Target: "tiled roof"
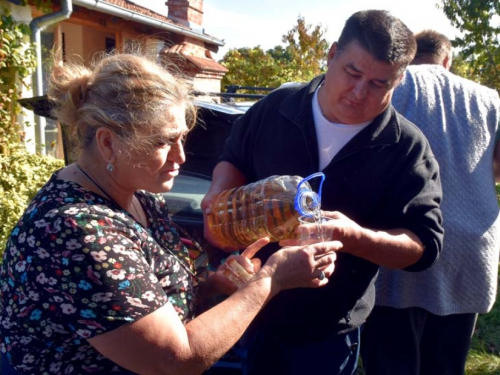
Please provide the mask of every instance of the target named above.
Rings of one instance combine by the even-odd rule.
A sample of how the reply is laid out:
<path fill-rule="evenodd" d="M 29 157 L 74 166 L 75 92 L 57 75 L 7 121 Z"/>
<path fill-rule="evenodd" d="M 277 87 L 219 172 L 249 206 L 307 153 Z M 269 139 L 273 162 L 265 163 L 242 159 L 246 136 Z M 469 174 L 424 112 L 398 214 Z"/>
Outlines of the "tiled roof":
<path fill-rule="evenodd" d="M 152 18 L 157 19 L 164 22 L 169 23 L 178 27 L 194 32 L 191 28 L 187 26 L 174 21 L 169 18 L 168 17 L 155 12 L 149 9 L 125 0 L 105 0 L 102 2 L 106 2 L 128 10 L 136 12 L 142 15 L 148 16 Z M 214 38 L 209 34 L 203 33 L 204 36 L 210 37 Z"/>
<path fill-rule="evenodd" d="M 220 64 L 214 60 L 210 59 L 197 57 L 189 55 L 183 55 L 186 59 L 192 63 L 201 70 L 208 71 L 218 72 L 222 72 L 224 73 L 228 72 L 228 69 Z"/>
<path fill-rule="evenodd" d="M 229 70 L 214 60 L 206 57 L 194 56 L 195 51 L 186 49 L 185 44 L 180 44 L 172 47 L 167 53 L 178 53 L 184 57 L 199 69 L 205 71 L 225 73 Z M 104 0 L 107 2 L 131 11 L 163 21 L 188 30 L 192 30 L 186 26 L 173 21 L 167 17 L 151 10 L 125 0 Z M 203 49 L 203 53 L 205 53 L 205 49 Z"/>
<path fill-rule="evenodd" d="M 228 72 L 228 69 L 217 62 L 211 58 L 210 54 L 204 49 L 198 48 L 187 43 L 182 43 L 175 45 L 171 46 L 163 52 L 166 55 L 172 54 L 172 56 L 179 55 L 183 57 L 199 69 L 205 71 L 224 73 Z"/>
<path fill-rule="evenodd" d="M 104 1 L 123 8 L 129 10 L 133 11 L 137 13 L 169 23 L 173 24 L 173 25 L 181 27 L 187 30 L 191 30 L 189 27 L 173 21 L 167 17 L 151 10 L 125 0 L 106 0 Z"/>

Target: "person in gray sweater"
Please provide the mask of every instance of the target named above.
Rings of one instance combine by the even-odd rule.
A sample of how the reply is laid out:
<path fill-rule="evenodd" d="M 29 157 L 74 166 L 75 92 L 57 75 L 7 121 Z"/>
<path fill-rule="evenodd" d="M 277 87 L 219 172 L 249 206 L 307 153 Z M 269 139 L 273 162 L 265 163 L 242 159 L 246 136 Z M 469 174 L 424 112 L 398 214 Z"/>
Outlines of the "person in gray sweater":
<path fill-rule="evenodd" d="M 500 118 L 500 102 L 498 92 L 451 73 L 451 42 L 443 35 L 431 30 L 426 30 L 416 35 L 417 53 L 402 82 L 395 90 L 392 103 L 396 110 L 419 127 L 427 137 L 440 166 L 443 194 L 442 209 L 445 232 L 444 245 L 439 261 L 431 268 L 417 273 L 381 268 L 376 285 L 376 307 L 366 322 L 361 349 L 366 374 L 430 375 L 463 374 L 470 343 L 478 313 L 486 313 L 492 309 L 496 295 L 500 242 L 498 201 L 495 192 L 495 175 L 500 157 L 498 142 L 498 125 Z"/>

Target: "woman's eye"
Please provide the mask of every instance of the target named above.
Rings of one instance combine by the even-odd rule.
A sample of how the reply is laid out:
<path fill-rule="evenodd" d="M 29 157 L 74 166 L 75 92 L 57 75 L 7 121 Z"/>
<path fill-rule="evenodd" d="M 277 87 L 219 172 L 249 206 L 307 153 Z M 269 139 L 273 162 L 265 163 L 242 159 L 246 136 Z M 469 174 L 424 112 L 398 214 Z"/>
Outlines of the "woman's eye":
<path fill-rule="evenodd" d="M 169 141 L 167 140 L 159 140 L 156 142 L 156 146 L 158 147 L 162 147 L 168 145 L 169 145 Z"/>
<path fill-rule="evenodd" d="M 170 147 L 177 145 L 180 142 L 184 145 L 186 138 L 186 134 L 184 134 L 179 136 L 168 138 L 161 138 L 156 141 L 156 146 L 159 147 L 171 146 Z"/>
<path fill-rule="evenodd" d="M 178 143 L 181 138 L 182 137 L 176 137 L 174 138 L 170 138 L 168 139 L 168 143 L 171 147 L 172 146 Z"/>

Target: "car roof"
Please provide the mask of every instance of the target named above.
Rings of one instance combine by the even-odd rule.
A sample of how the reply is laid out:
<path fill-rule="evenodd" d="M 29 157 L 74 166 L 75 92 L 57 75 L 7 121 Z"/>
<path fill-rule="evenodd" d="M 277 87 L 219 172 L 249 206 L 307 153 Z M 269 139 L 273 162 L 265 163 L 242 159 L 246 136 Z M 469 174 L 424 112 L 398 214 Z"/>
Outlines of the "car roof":
<path fill-rule="evenodd" d="M 197 107 L 206 109 L 231 115 L 240 115 L 244 114 L 251 105 L 242 105 L 237 102 L 219 103 L 213 102 L 209 102 L 198 100 L 193 101 Z"/>
<path fill-rule="evenodd" d="M 230 134 L 232 125 L 236 119 L 243 115 L 255 102 L 249 101 L 244 102 L 230 101 L 219 103 L 195 99 L 194 104 L 198 109 L 197 126 L 191 131 L 184 145 L 185 153 L 189 155 L 182 169 L 210 176 L 213 168 L 218 161 L 218 157 L 222 152 L 225 141 Z M 45 96 L 41 96 L 21 99 L 19 101 L 22 106 L 35 112 L 35 114 L 56 120 L 52 115 L 51 111 L 54 104 Z M 65 162 L 67 164 L 71 163 L 73 158 L 70 151 L 74 146 L 65 127 L 61 127 Z"/>

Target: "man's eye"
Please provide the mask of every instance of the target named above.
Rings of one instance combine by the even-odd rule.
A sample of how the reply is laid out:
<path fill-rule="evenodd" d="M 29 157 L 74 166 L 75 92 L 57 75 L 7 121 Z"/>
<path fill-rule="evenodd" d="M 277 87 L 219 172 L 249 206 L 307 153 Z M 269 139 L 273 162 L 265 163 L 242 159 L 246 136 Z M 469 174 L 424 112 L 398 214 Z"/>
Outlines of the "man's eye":
<path fill-rule="evenodd" d="M 371 82 L 371 84 L 374 88 L 379 89 L 384 89 L 388 87 L 389 86 L 383 83 L 377 82 Z"/>

